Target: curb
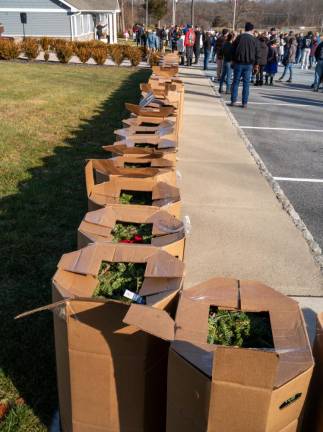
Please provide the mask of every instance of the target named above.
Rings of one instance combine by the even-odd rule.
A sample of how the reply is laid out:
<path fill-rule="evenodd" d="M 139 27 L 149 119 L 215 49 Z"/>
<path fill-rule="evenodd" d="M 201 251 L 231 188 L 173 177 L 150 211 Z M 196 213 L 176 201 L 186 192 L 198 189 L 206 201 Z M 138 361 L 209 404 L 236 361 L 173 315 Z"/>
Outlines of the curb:
<path fill-rule="evenodd" d="M 315 240 L 312 234 L 283 191 L 278 182 L 273 177 L 270 172 L 245 133 L 240 127 L 237 121 L 223 99 L 212 84 L 211 85 L 209 80 L 209 84 L 215 94 L 219 99 L 233 125 L 235 126 L 247 149 L 255 161 L 258 168 L 263 177 L 265 178 L 271 187 L 277 199 L 280 203 L 283 209 L 290 217 L 297 228 L 302 234 L 309 247 L 311 253 L 322 274 L 323 274 L 323 256 L 321 247 Z"/>

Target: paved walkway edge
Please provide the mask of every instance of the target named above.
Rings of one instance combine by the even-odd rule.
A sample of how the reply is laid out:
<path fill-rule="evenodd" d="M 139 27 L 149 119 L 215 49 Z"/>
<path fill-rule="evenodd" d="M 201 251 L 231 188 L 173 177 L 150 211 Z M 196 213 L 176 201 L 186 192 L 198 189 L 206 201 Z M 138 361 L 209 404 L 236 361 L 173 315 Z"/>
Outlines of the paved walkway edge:
<path fill-rule="evenodd" d="M 310 231 L 285 194 L 278 183 L 273 177 L 270 172 L 245 133 L 241 128 L 225 102 L 220 96 L 220 95 L 212 85 L 210 85 L 213 89 L 215 96 L 219 97 L 222 104 L 226 112 L 232 123 L 236 128 L 244 143 L 247 149 L 255 161 L 261 173 L 270 185 L 277 199 L 281 203 L 282 207 L 292 220 L 294 224 L 302 234 L 307 243 L 315 261 L 319 266 L 323 275 L 323 255 L 320 247 L 313 237 Z"/>

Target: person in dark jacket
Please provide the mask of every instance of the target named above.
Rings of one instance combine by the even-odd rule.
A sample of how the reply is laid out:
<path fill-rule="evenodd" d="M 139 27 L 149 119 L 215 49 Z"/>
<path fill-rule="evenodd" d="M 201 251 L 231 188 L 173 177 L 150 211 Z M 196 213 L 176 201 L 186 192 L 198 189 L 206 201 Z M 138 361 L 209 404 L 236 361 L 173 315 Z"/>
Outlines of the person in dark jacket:
<path fill-rule="evenodd" d="M 258 56 L 258 46 L 255 38 L 253 34 L 254 25 L 248 21 L 245 26 L 245 32 L 238 36 L 236 40 L 233 43 L 233 52 L 234 74 L 231 98 L 231 105 L 235 106 L 238 96 L 238 90 L 241 77 L 243 80 L 242 103 L 242 107 L 247 108 L 249 93 L 250 79 L 254 65 Z"/>
<path fill-rule="evenodd" d="M 225 42 L 223 46 L 222 52 L 223 54 L 223 61 L 222 72 L 220 80 L 219 94 L 223 92 L 223 85 L 225 81 L 226 83 L 226 94 L 230 94 L 231 93 L 230 89 L 231 85 L 232 69 L 231 65 L 233 58 L 233 41 L 234 35 L 233 33 L 229 33 Z"/>
<path fill-rule="evenodd" d="M 257 39 L 258 48 L 257 51 L 256 65 L 255 70 L 256 68 L 256 80 L 255 85 L 258 86 L 262 86 L 263 84 L 264 69 L 267 63 L 268 53 L 268 48 L 266 36 L 262 35 Z"/>
<path fill-rule="evenodd" d="M 204 59 L 204 70 L 208 70 L 208 65 L 211 52 L 212 48 L 212 39 L 211 35 L 209 31 L 203 33 L 203 41 Z"/>
<path fill-rule="evenodd" d="M 216 67 L 217 77 L 219 81 L 222 73 L 223 57 L 222 49 L 224 44 L 226 40 L 227 35 L 230 31 L 228 29 L 224 29 L 223 28 L 222 33 L 218 39 L 216 40 L 216 44 L 215 48 L 216 52 Z"/>
<path fill-rule="evenodd" d="M 284 71 L 282 75 L 278 80 L 278 81 L 282 81 L 289 70 L 289 78 L 287 81 L 288 83 L 292 83 L 293 71 L 293 66 L 296 61 L 297 46 L 297 42 L 295 38 L 291 37 L 288 42 L 287 44 L 287 48 L 284 55 L 283 62 L 284 68 L 285 66 Z"/>
<path fill-rule="evenodd" d="M 316 49 L 315 53 L 315 57 L 317 62 L 315 72 L 314 90 L 316 93 L 319 89 L 320 83 L 323 77 L 323 42 L 321 42 Z"/>
<path fill-rule="evenodd" d="M 103 37 L 103 30 L 106 26 L 107 28 L 107 24 L 103 25 L 102 23 L 98 23 L 98 25 L 96 27 L 97 36 L 98 40 L 101 40 Z"/>
<path fill-rule="evenodd" d="M 303 33 L 301 33 L 296 35 L 297 47 L 296 59 L 296 63 L 299 64 L 301 62 L 302 54 L 303 39 L 304 37 Z"/>
<path fill-rule="evenodd" d="M 265 85 L 269 85 L 273 86 L 274 84 L 274 77 L 278 70 L 278 50 L 277 41 L 273 39 L 269 42 L 268 51 L 267 65 L 265 67 L 266 76 L 265 79 Z"/>
<path fill-rule="evenodd" d="M 195 58 L 194 64 L 198 64 L 199 59 L 200 55 L 201 47 L 200 45 L 201 41 L 201 32 L 199 27 L 195 27 L 195 41 L 193 49 L 194 54 Z"/>

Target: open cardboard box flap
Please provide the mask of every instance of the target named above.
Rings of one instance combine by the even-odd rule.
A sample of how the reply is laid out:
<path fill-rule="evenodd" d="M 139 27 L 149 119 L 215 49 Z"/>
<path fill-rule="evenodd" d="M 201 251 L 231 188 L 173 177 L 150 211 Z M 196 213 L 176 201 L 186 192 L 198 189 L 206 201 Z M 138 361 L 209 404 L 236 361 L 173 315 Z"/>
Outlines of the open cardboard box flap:
<path fill-rule="evenodd" d="M 132 134 L 119 141 L 116 141 L 114 145 L 123 144 L 132 147 L 139 147 L 135 144 L 153 145 L 155 150 L 161 149 L 172 148 L 176 148 L 176 136 L 171 134 L 162 136 L 150 134 L 140 135 L 142 134 Z"/>
<path fill-rule="evenodd" d="M 155 154 L 150 155 L 142 154 L 128 154 L 126 153 L 120 156 L 114 157 L 111 159 L 115 164 L 116 166 L 120 167 L 124 167 L 124 164 L 128 163 L 129 164 L 149 164 L 153 168 L 170 168 L 175 169 L 175 163 L 163 157 L 163 153 L 159 152 L 159 155 Z"/>
<path fill-rule="evenodd" d="M 164 153 L 155 149 L 151 148 L 146 148 L 127 146 L 125 140 L 117 142 L 114 144 L 101 147 L 106 151 L 110 152 L 114 154 L 123 155 L 142 155 L 150 157 L 150 156 L 155 155 L 159 155 L 164 156 Z"/>
<path fill-rule="evenodd" d="M 302 315 L 297 303 L 293 300 L 260 283 L 251 281 L 239 281 L 232 279 L 215 278 L 184 291 L 181 294 L 180 301 L 177 309 L 173 349 L 209 376 L 212 374 L 213 362 L 217 360 L 219 346 L 207 344 L 208 326 L 208 319 L 210 306 L 216 306 L 222 309 L 237 309 L 249 312 L 269 312 L 275 350 L 255 349 L 244 349 L 233 347 L 220 348 L 220 355 L 228 357 L 240 367 L 239 358 L 255 355 L 262 362 L 268 362 L 270 374 L 274 373 L 273 386 L 279 387 L 313 366 L 313 359 Z M 137 316 L 134 312 L 125 316 L 125 322 L 133 324 L 153 334 L 160 333 L 159 326 L 160 319 L 152 320 L 153 310 L 149 314 L 149 321 L 143 328 L 143 320 L 136 322 Z"/>
<path fill-rule="evenodd" d="M 168 149 L 176 151 L 176 141 L 168 139 L 162 139 L 158 137 L 144 137 L 136 136 L 133 138 L 126 138 L 122 140 L 118 141 L 111 145 L 101 147 L 106 151 L 127 151 L 127 153 L 140 154 L 152 154 L 159 151 L 163 150 Z M 151 144 L 156 147 L 145 147 L 147 148 L 135 146 L 138 144 Z"/>
<path fill-rule="evenodd" d="M 184 269 L 184 263 L 171 255 L 151 245 L 131 245 L 115 244 L 107 242 L 91 244 L 82 249 L 70 253 L 64 254 L 58 264 L 58 268 L 67 271 L 80 274 L 97 276 L 101 265 L 102 261 L 113 262 L 120 262 L 147 263 L 145 273 L 145 277 L 154 278 L 173 278 L 182 277 Z"/>
<path fill-rule="evenodd" d="M 152 125 L 150 126 L 157 125 L 161 125 L 164 127 L 175 127 L 175 122 L 171 120 L 162 118 L 158 118 L 154 117 L 153 118 L 137 116 L 136 117 L 132 117 L 123 120 L 123 124 L 127 126 L 136 126 L 140 125 L 144 123 L 147 124 L 147 123 Z"/>
<path fill-rule="evenodd" d="M 149 128 L 154 128 L 152 127 L 158 128 L 159 126 L 164 127 L 175 127 L 175 122 L 172 121 L 168 119 L 166 119 L 160 118 L 162 119 L 154 118 L 150 119 L 146 117 L 136 116 L 132 116 L 132 117 L 125 119 L 122 120 L 123 125 L 127 127 L 136 127 L 144 125 L 142 124 L 148 125 Z"/>
<path fill-rule="evenodd" d="M 152 117 L 161 117 L 165 118 L 173 114 L 174 112 L 174 108 L 172 107 L 165 107 L 151 108 L 141 107 L 141 106 L 129 103 L 126 103 L 125 106 L 127 110 L 134 114 L 145 117 L 145 116 Z"/>
<path fill-rule="evenodd" d="M 159 126 L 132 126 L 120 129 L 114 130 L 114 134 L 115 134 L 122 137 L 129 137 L 134 135 L 135 136 L 140 132 L 139 136 L 140 135 L 156 136 L 161 137 L 165 135 L 175 134 L 175 129 L 171 126 L 165 127 L 161 125 Z M 144 133 L 145 131 L 146 135 Z"/>
<path fill-rule="evenodd" d="M 129 309 L 123 320 L 124 323 L 130 325 L 134 325 L 140 329 L 148 333 L 167 341 L 173 341 L 175 336 L 175 322 L 166 311 L 162 310 L 157 310 L 150 306 L 145 306 L 134 304 L 132 304 Z"/>
<path fill-rule="evenodd" d="M 95 211 L 89 212 L 84 216 L 84 221 L 90 224 L 103 227 L 105 229 L 113 229 L 117 221 L 127 223 L 143 223 L 152 224 L 152 234 L 156 236 L 166 234 L 184 232 L 184 226 L 182 222 L 174 216 L 163 210 L 158 210 L 154 207 L 137 205 L 133 205 L 130 214 L 128 205 L 117 204 L 115 205 L 109 205 L 104 208 Z"/>
<path fill-rule="evenodd" d="M 158 174 L 167 174 L 168 172 L 169 177 L 173 175 L 173 170 L 165 169 L 156 168 L 152 167 L 135 168 L 119 167 L 113 159 L 92 159 L 87 161 L 86 168 L 86 175 L 89 175 L 93 177 L 93 170 L 97 170 L 99 172 L 108 176 L 113 175 L 119 176 L 134 177 L 150 177 L 154 176 Z"/>
<path fill-rule="evenodd" d="M 120 196 L 122 190 L 133 191 L 143 191 L 152 192 L 152 200 L 170 199 L 179 200 L 180 198 L 180 193 L 178 188 L 167 183 L 165 181 L 174 176 L 174 172 L 166 173 L 162 175 L 158 175 L 153 177 L 140 178 L 120 176 L 112 177 L 109 181 L 94 185 L 92 185 L 87 181 L 87 189 L 88 197 L 90 197 L 93 193 L 98 196 L 117 198 Z M 158 181 L 160 180 L 166 180 L 164 181 Z"/>
<path fill-rule="evenodd" d="M 115 165 L 119 167 L 123 167 L 125 163 L 136 164 L 150 164 L 152 168 L 170 168 L 175 169 L 175 163 L 169 160 L 164 158 L 164 154 L 160 151 L 152 154 L 144 154 L 146 153 L 138 154 L 133 154 L 126 151 L 123 152 L 119 150 L 115 151 L 114 149 L 110 152 L 117 155 L 111 159 Z"/>

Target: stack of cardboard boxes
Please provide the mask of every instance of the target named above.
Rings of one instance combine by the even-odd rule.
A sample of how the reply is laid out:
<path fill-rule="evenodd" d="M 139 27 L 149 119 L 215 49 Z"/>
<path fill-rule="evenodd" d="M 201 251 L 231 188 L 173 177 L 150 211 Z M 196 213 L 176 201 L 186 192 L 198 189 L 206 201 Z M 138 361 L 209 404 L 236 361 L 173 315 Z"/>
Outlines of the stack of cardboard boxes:
<path fill-rule="evenodd" d="M 302 314 L 296 302 L 259 283 L 229 279 L 214 279 L 183 291 L 185 239 L 185 228 L 181 219 L 181 201 L 176 170 L 176 155 L 183 114 L 184 86 L 178 76 L 178 58 L 171 54 L 164 56 L 161 67 L 154 67 L 150 82 L 141 84 L 142 100 L 138 105 L 126 104 L 131 116 L 123 121 L 124 128 L 116 131 L 116 142 L 103 148 L 111 154 L 109 159 L 87 161 L 85 171 L 89 210 L 78 228 L 78 250 L 62 256 L 53 279 L 53 303 L 38 310 L 54 310 L 55 339 L 61 426 L 64 432 L 296 432 L 300 426 L 300 420 L 313 367 L 312 355 Z M 266 313 L 269 317 L 274 347 L 270 350 L 222 346 L 208 342 L 208 321 L 211 307 L 220 310 Z M 140 265 L 144 272 L 135 292 L 126 289 L 121 299 L 97 294 L 104 268 L 107 275 L 114 265 Z M 132 240 L 115 237 L 116 229 L 129 227 L 150 226 L 148 240 L 138 235 Z"/>

